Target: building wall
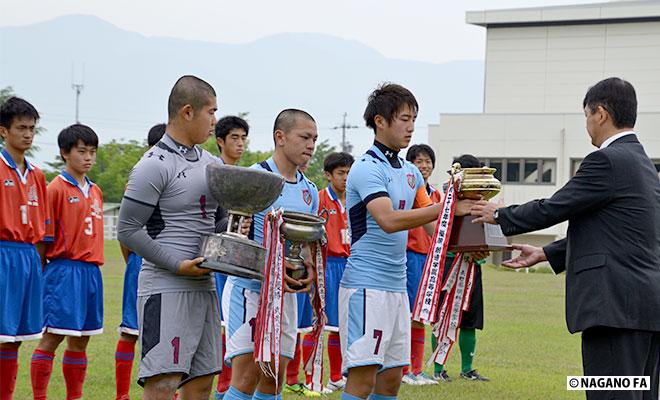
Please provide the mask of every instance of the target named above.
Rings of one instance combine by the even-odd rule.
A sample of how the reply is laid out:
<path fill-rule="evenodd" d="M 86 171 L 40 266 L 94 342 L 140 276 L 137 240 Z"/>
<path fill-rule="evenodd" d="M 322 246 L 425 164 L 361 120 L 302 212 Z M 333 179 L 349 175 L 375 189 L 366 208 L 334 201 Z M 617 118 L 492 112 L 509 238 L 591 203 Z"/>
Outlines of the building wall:
<path fill-rule="evenodd" d="M 632 23 L 613 23 L 519 27 L 488 27 L 487 34 L 484 113 L 576 113 L 581 111 L 581 102 L 588 87 L 603 78 L 618 76 L 630 81 L 637 91 L 640 112 L 652 112 L 660 110 L 660 22 L 636 22 Z"/>
<path fill-rule="evenodd" d="M 500 194 L 495 200 L 501 199 L 507 204 L 519 204 L 535 199 L 549 197 L 567 182 L 571 175 L 571 159 L 582 159 L 590 152 L 595 150 L 586 131 L 584 114 L 448 114 L 441 117 L 439 125 L 429 125 L 429 143 L 436 153 L 436 168 L 429 181 L 435 185 L 440 185 L 448 179 L 447 172 L 454 157 L 468 153 L 481 158 L 550 158 L 557 159 L 557 169 L 554 184 L 505 184 Z M 639 113 L 636 128 L 641 141 L 650 157 L 660 159 L 660 113 Z M 561 236 L 566 233 L 566 223 L 537 232 L 538 234 Z"/>

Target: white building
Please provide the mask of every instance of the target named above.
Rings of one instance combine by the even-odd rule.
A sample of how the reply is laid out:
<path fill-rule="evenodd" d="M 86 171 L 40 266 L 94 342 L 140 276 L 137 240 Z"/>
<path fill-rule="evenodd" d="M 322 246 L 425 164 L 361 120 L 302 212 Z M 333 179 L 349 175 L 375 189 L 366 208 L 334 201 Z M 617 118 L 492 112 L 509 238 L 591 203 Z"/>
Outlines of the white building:
<path fill-rule="evenodd" d="M 567 6 L 467 12 L 466 23 L 486 27 L 487 33 L 483 114 L 441 114 L 439 124 L 429 125 L 429 141 L 436 153 L 436 170 L 430 180 L 437 185 L 447 179 L 446 172 L 454 157 L 467 153 L 475 155 L 488 165 L 496 167 L 503 186 L 500 196 L 508 205 L 550 196 L 570 178 L 585 155 L 594 150 L 586 131 L 582 103 L 585 94 L 589 87 L 604 78 L 615 76 L 631 81 L 636 90 L 639 104 L 636 132 L 660 172 L 660 1 L 627 1 Z M 565 235 L 566 223 L 512 240 L 533 244 L 546 244 Z"/>

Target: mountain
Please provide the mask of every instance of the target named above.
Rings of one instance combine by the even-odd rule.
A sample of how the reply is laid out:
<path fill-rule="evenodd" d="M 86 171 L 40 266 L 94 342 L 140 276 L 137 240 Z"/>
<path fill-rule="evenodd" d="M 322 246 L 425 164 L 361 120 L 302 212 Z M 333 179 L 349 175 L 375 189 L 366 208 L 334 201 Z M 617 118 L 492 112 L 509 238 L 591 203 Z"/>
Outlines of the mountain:
<path fill-rule="evenodd" d="M 80 15 L 72 15 L 26 26 L 0 28 L 0 87 L 12 86 L 17 94 L 34 103 L 43 115 L 41 123 L 48 131 L 37 139 L 42 149 L 36 161 L 51 160 L 57 152 L 56 134 L 74 120 L 75 98 L 71 86 L 73 68 L 78 82 L 84 65 L 84 87 L 80 99 L 80 121 L 93 127 L 104 142 L 114 138 L 143 139 L 150 125 L 166 120 L 167 96 L 177 78 L 185 74 L 197 75 L 213 85 L 219 96 L 219 116 L 244 111 L 249 111 L 251 148 L 263 150 L 272 146 L 271 132 L 274 116 L 283 108 L 295 107 L 307 110 L 316 118 L 321 139 L 330 138 L 333 144 L 339 144 L 340 132 L 331 128 L 341 123 L 342 112 L 348 112 L 348 122 L 362 127 L 348 132 L 348 138 L 355 146 L 354 154 L 364 151 L 374 137 L 365 127 L 361 117 L 369 93 L 379 82 L 388 81 L 400 83 L 412 90 L 420 105 L 415 142 L 425 141 L 428 123 L 437 123 L 439 112 L 481 112 L 483 93 L 483 61 L 459 61 L 441 64 L 391 59 L 358 42 L 321 34 L 282 33 L 243 44 L 227 44 L 162 37 L 150 37 L 123 30 L 97 17 Z"/>

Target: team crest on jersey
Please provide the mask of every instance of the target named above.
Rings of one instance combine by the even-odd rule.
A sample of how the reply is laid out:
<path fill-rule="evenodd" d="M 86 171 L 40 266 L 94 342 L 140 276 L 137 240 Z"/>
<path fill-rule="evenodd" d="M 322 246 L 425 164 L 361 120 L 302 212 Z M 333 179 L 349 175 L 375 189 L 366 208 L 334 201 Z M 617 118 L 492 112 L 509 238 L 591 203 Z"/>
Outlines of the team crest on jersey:
<path fill-rule="evenodd" d="M 39 206 L 37 190 L 36 185 L 32 184 L 34 185 L 31 185 L 28 191 L 28 196 L 27 194 L 28 199 L 27 204 L 31 206 Z"/>
<path fill-rule="evenodd" d="M 80 201 L 78 197 L 76 196 L 71 196 L 68 198 L 68 202 L 72 204 L 74 203 L 78 203 Z"/>
<path fill-rule="evenodd" d="M 98 219 L 98 218 L 102 218 L 102 210 L 99 203 L 97 199 L 94 199 L 94 201 L 91 207 L 92 211 L 92 216 Z"/>
<path fill-rule="evenodd" d="M 416 183 L 416 179 L 414 174 L 406 174 L 408 186 L 409 185 L 413 190 L 414 188 Z"/>
<path fill-rule="evenodd" d="M 6 179 L 5 181 L 4 179 L 4 186 L 7 187 L 11 187 L 15 186 L 15 185 L 14 181 L 10 179 Z"/>
<path fill-rule="evenodd" d="M 307 205 L 310 205 L 312 201 L 312 196 L 309 190 L 308 189 L 304 189 L 302 192 L 302 196 L 304 201 Z"/>

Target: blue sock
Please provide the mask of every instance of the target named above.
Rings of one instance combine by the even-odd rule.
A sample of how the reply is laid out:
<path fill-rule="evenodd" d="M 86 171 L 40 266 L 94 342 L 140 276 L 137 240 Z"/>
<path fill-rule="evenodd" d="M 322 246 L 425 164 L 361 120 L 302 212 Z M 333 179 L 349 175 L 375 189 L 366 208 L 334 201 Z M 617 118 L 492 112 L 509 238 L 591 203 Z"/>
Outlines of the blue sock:
<path fill-rule="evenodd" d="M 266 394 L 261 392 L 257 390 L 252 398 L 252 400 L 277 400 L 278 396 L 279 395 L 271 394 Z"/>
<path fill-rule="evenodd" d="M 223 400 L 251 400 L 252 396 L 244 393 L 240 391 L 232 386 L 230 386 L 228 390 L 224 393 Z"/>
<path fill-rule="evenodd" d="M 349 394 L 345 392 L 342 392 L 341 396 L 341 400 L 364 400 L 359 397 Z"/>
<path fill-rule="evenodd" d="M 372 394 L 369 395 L 368 400 L 395 400 L 398 398 L 395 396 L 389 396 L 372 393 Z"/>

